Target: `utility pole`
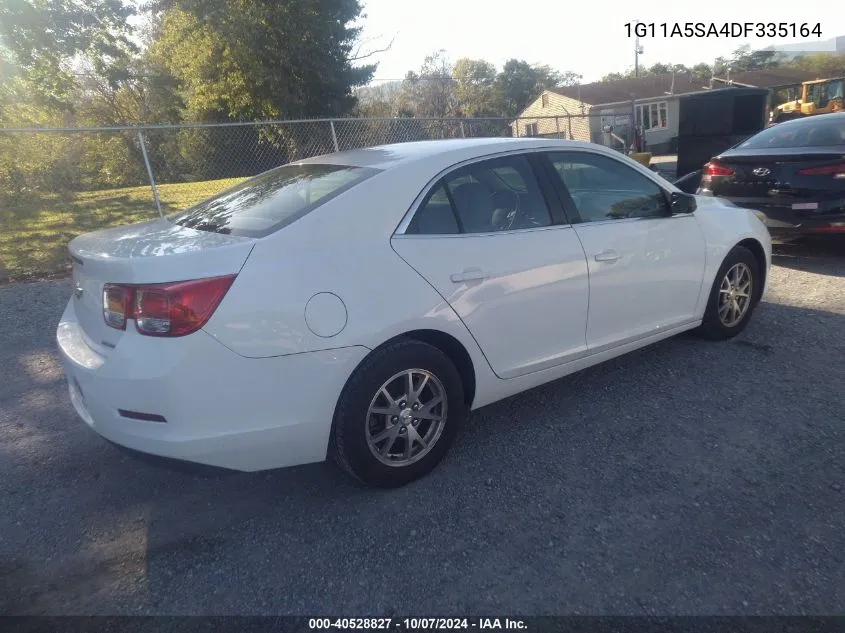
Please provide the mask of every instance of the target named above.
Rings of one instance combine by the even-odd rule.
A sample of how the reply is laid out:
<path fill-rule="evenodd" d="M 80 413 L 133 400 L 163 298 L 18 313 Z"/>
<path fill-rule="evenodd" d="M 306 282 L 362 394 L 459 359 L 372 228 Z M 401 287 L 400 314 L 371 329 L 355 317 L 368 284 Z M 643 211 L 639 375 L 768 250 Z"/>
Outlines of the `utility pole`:
<path fill-rule="evenodd" d="M 635 77 L 639 77 L 639 73 L 638 54 L 639 45 L 638 42 L 639 42 L 638 38 L 636 38 L 635 42 Z"/>
<path fill-rule="evenodd" d="M 639 36 L 636 36 L 636 27 L 640 22 L 639 20 L 635 20 L 634 26 L 635 30 L 635 77 L 639 77 L 639 57 L 643 52 L 643 47 L 640 46 L 639 41 Z"/>
<path fill-rule="evenodd" d="M 577 98 L 580 105 L 581 113 L 583 116 L 585 107 L 581 99 L 581 82 L 583 78 L 583 75 L 577 75 L 577 85 L 578 93 Z"/>

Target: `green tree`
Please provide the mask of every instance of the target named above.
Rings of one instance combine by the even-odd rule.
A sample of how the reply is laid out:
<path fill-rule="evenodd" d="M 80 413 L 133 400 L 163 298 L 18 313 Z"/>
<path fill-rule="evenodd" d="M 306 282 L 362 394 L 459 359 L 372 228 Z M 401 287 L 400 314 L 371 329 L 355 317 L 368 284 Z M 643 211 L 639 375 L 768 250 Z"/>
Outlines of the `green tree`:
<path fill-rule="evenodd" d="M 354 114 L 358 117 L 394 117 L 399 115 L 399 106 L 402 82 L 398 81 L 394 81 L 375 86 L 365 86 L 355 91 L 356 103 Z"/>
<path fill-rule="evenodd" d="M 363 56 L 355 49 L 361 29 L 351 24 L 362 14 L 359 0 L 281 0 L 274 2 L 255 0 L 170 0 L 153 5 L 153 11 L 160 13 L 160 25 L 151 49 L 152 59 L 170 72 L 182 85 L 189 118 L 202 121 L 266 118 L 299 118 L 349 114 L 355 102 L 351 89 L 369 82 L 375 70 L 375 65 L 357 65 Z"/>
<path fill-rule="evenodd" d="M 674 71 L 676 74 L 689 73 L 694 79 L 701 80 L 709 79 L 711 72 L 711 67 L 705 63 L 700 63 L 690 68 L 683 64 L 669 64 L 658 62 L 649 67 L 641 67 L 639 71 L 639 76 L 642 77 L 656 75 L 668 74 Z M 635 78 L 636 76 L 635 70 L 632 67 L 623 72 L 618 72 L 610 73 L 602 77 L 601 81 L 612 81 Z"/>
<path fill-rule="evenodd" d="M 664 63 L 656 63 L 649 67 L 645 73 L 645 74 L 650 75 L 655 75 L 666 74 L 671 73 L 673 69 L 672 66 Z"/>
<path fill-rule="evenodd" d="M 19 70 L 21 75 L 28 84 L 28 91 L 37 102 L 59 108 L 72 109 L 71 94 L 78 85 L 80 70 L 103 78 L 114 86 L 127 77 L 129 62 L 137 52 L 137 47 L 131 38 L 132 30 L 127 20 L 136 13 L 134 4 L 120 0 L 0 0 L 0 39 L 4 44 L 6 61 Z"/>
<path fill-rule="evenodd" d="M 353 111 L 356 102 L 353 89 L 370 81 L 376 66 L 361 63 L 368 55 L 360 53 L 359 28 L 353 24 L 362 14 L 359 0 L 168 0 L 150 3 L 154 23 L 148 59 L 176 79 L 184 105 L 184 117 L 190 121 L 211 122 L 264 119 L 296 119 L 347 115 Z M 178 136 L 178 155 L 169 146 L 161 151 L 168 165 L 175 164 L 191 178 L 218 178 L 245 175 L 316 152 L 331 152 L 332 138 L 328 125 L 290 126 L 281 125 L 239 128 L 237 134 L 208 129 L 182 130 Z"/>
<path fill-rule="evenodd" d="M 713 68 L 709 64 L 703 63 L 699 63 L 690 68 L 693 78 L 698 80 L 703 81 L 709 80 L 713 73 Z"/>
<path fill-rule="evenodd" d="M 732 73 L 761 70 L 778 67 L 782 65 L 782 56 L 779 52 L 772 50 L 758 50 L 752 51 L 750 45 L 746 44 L 735 49 L 732 54 L 731 58 L 727 63 L 723 58 L 719 58 L 716 63 L 724 69 L 726 65 L 730 67 Z"/>
<path fill-rule="evenodd" d="M 444 117 L 455 116 L 457 112 L 456 83 L 452 76 L 453 68 L 451 63 L 443 50 L 438 50 L 425 58 L 419 72 L 409 71 L 403 81 L 402 92 L 400 100 L 400 109 L 410 111 L 417 117 Z"/>
<path fill-rule="evenodd" d="M 453 69 L 452 76 L 455 82 L 455 95 L 460 113 L 464 116 L 490 116 L 496 114 L 496 104 L 495 83 L 497 74 L 495 66 L 487 61 L 463 58 L 456 61 Z"/>
<path fill-rule="evenodd" d="M 495 86 L 499 103 L 499 114 L 510 117 L 515 116 L 521 111 L 544 90 L 551 88 L 576 84 L 579 76 L 571 71 L 561 72 L 552 69 L 546 65 L 532 65 L 523 60 L 511 59 L 504 64 L 503 70 L 497 75 Z"/>
<path fill-rule="evenodd" d="M 828 53 L 814 53 L 800 56 L 791 61 L 788 66 L 804 70 L 815 73 L 819 78 L 823 78 L 845 76 L 845 56 Z"/>
<path fill-rule="evenodd" d="M 136 11 L 133 4 L 119 0 L 0 0 L 0 38 L 3 42 L 4 72 L 0 78 L 0 125 L 11 127 L 76 125 L 95 125 L 124 122 L 118 113 L 126 110 L 129 104 L 125 87 L 131 80 L 131 68 L 139 51 L 127 21 Z M 92 186 L 138 184 L 141 164 L 136 139 L 129 135 L 105 134 L 27 135 L 5 140 L 0 150 L 0 196 L 11 198 L 43 192 L 61 193 Z"/>

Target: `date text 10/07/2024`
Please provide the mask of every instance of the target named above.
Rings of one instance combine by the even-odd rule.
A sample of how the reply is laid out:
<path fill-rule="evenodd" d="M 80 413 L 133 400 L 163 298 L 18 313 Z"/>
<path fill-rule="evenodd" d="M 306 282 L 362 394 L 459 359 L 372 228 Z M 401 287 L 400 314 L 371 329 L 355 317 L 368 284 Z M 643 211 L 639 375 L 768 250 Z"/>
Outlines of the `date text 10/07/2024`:
<path fill-rule="evenodd" d="M 356 630 L 449 630 L 453 629 L 462 630 L 522 630 L 527 628 L 526 624 L 522 619 L 500 618 L 350 618 L 324 618 L 309 618 L 307 627 L 311 630 L 331 630 L 335 629 Z"/>
<path fill-rule="evenodd" d="M 676 23 L 657 23 L 631 22 L 623 24 L 629 37 L 704 38 L 712 37 L 717 38 L 746 38 L 750 37 L 769 38 L 803 37 L 807 38 L 814 36 L 818 38 L 822 37 L 821 23 L 757 22 L 748 22 L 704 23 L 698 22 Z"/>

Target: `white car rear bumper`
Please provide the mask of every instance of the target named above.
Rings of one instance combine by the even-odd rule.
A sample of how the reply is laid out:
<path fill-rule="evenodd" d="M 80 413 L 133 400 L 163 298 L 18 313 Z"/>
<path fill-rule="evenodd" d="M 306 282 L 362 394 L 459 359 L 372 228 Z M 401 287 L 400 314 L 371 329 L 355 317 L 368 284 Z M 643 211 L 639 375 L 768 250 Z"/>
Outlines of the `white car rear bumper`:
<path fill-rule="evenodd" d="M 336 401 L 348 377 L 369 350 L 361 346 L 259 359 L 240 357 L 203 331 L 181 338 L 156 338 L 139 335 L 131 322 L 116 347 L 105 356 L 89 344 L 78 323 L 71 300 L 57 329 L 57 340 L 74 407 L 81 418 L 100 435 L 117 444 L 144 453 L 241 471 L 252 471 L 283 467 L 325 460 Z M 154 416 L 155 420 L 127 416 Z"/>

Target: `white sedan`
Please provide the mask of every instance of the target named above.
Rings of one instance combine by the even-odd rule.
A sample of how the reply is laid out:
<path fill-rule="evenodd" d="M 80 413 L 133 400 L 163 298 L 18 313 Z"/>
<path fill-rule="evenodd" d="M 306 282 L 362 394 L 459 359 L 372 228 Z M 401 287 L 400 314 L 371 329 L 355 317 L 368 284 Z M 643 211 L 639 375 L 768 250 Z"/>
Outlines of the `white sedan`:
<path fill-rule="evenodd" d="M 114 443 L 145 453 L 247 472 L 319 461 L 330 455 L 349 473 L 371 486 L 398 486 L 426 474 L 444 457 L 469 411 L 693 328 L 712 339 L 725 339 L 742 332 L 764 292 L 771 260 L 769 232 L 754 213 L 715 199 L 689 196 L 631 159 L 598 145 L 554 140 L 489 138 L 396 144 L 327 155 L 272 169 L 170 218 L 86 234 L 69 243 L 75 289 L 56 334 L 75 410 L 92 429 Z"/>

